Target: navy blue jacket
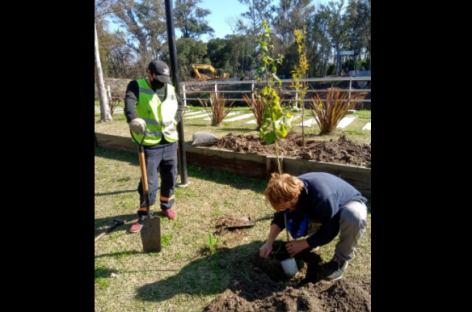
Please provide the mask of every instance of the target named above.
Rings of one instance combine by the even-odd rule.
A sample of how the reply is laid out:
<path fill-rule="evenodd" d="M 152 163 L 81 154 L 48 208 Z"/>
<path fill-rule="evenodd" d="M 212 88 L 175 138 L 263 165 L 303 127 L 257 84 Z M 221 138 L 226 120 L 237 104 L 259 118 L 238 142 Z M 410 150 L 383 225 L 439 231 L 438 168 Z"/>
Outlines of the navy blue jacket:
<path fill-rule="evenodd" d="M 366 198 L 362 196 L 360 192 L 343 180 L 329 173 L 317 172 L 312 172 L 296 177 L 304 183 L 304 187 L 299 196 L 295 211 L 290 211 L 287 218 L 287 222 L 292 218 L 295 231 L 299 229 L 300 224 L 306 215 L 308 216 L 308 223 L 305 231 L 301 236 L 308 236 L 307 241 L 311 248 L 324 245 L 330 242 L 336 237 L 339 232 L 340 225 L 339 224 L 340 208 L 351 201 L 357 201 L 367 202 Z M 274 217 L 271 224 L 277 224 L 281 229 L 285 229 L 284 212 L 274 213 Z"/>

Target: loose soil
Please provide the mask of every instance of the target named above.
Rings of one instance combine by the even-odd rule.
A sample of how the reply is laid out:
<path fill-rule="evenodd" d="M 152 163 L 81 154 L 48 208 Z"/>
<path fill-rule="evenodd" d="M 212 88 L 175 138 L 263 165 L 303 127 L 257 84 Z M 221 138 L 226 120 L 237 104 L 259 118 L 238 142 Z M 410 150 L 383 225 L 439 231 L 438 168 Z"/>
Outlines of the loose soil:
<path fill-rule="evenodd" d="M 204 74 L 200 74 L 200 78 L 196 77 L 190 79 L 185 82 L 190 82 L 207 81 L 211 81 L 212 79 L 212 78 Z"/>
<path fill-rule="evenodd" d="M 279 156 L 299 157 L 304 159 L 360 166 L 371 168 L 371 144 L 360 144 L 348 139 L 345 135 L 341 136 L 338 140 L 307 140 L 305 148 L 303 146 L 302 135 L 291 130 L 286 137 L 278 141 Z M 261 140 L 258 135 L 253 134 L 249 135 L 236 135 L 230 133 L 223 137 L 215 143 L 214 147 L 227 149 L 239 153 L 249 153 L 263 155 L 275 155 L 275 144 L 267 145 L 264 139 Z"/>
<path fill-rule="evenodd" d="M 240 226 L 249 224 L 249 222 L 247 221 L 241 220 L 241 218 L 237 218 L 230 216 L 227 216 L 223 217 L 219 217 L 217 221 L 219 224 L 215 226 L 217 230 L 213 233 L 216 235 L 222 235 L 226 233 L 230 230 L 236 230 L 234 229 L 230 229 L 227 227 L 236 226 Z"/>
<path fill-rule="evenodd" d="M 235 261 L 230 269 L 232 273 L 230 286 L 207 306 L 203 311 L 310 311 L 329 312 L 352 311 L 371 311 L 371 281 L 347 280 L 343 278 L 333 282 L 324 281 L 319 278 L 320 274 L 322 259 L 315 251 L 305 250 L 295 256 L 299 271 L 294 277 L 288 279 L 283 272 L 280 261 L 289 258 L 285 248 L 285 242 L 275 240 L 273 250 L 267 259 L 261 259 L 257 253 L 252 261 Z"/>

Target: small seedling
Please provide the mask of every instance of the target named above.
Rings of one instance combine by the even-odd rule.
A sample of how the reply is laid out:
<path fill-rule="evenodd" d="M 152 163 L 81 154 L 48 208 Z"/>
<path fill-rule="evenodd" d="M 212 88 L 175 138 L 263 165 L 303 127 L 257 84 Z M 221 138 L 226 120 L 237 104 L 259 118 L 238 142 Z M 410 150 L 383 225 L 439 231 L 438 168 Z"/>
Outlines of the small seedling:
<path fill-rule="evenodd" d="M 241 272 L 242 274 L 247 280 L 249 282 L 252 284 L 253 284 L 252 280 L 250 279 L 249 275 L 245 269 L 244 268 L 244 272 Z"/>
<path fill-rule="evenodd" d="M 218 239 L 218 237 L 214 236 L 212 236 L 210 229 L 209 231 L 209 237 L 208 246 L 211 254 L 214 254 L 216 251 L 216 246 Z"/>

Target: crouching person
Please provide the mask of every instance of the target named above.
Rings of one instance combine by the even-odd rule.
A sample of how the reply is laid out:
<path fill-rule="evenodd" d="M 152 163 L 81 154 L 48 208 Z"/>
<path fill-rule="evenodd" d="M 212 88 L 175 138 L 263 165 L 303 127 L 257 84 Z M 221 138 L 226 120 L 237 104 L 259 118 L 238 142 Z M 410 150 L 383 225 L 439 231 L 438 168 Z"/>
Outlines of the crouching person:
<path fill-rule="evenodd" d="M 286 174 L 273 173 L 264 194 L 266 199 L 276 212 L 272 221 L 268 240 L 260 249 L 260 256 L 264 258 L 268 257 L 272 250 L 273 243 L 281 231 L 286 227 L 293 238 L 308 237 L 301 240 L 293 240 L 286 244 L 286 248 L 291 257 L 306 249 L 314 249 L 329 243 L 339 234 L 339 241 L 336 245 L 335 252 L 331 261 L 323 265 L 322 274 L 323 279 L 333 281 L 341 278 L 345 272 L 348 262 L 354 259 L 354 254 L 358 241 L 362 236 L 367 225 L 367 208 L 365 204 L 367 200 L 359 191 L 343 180 L 328 173 L 314 172 L 301 175 L 297 177 Z"/>

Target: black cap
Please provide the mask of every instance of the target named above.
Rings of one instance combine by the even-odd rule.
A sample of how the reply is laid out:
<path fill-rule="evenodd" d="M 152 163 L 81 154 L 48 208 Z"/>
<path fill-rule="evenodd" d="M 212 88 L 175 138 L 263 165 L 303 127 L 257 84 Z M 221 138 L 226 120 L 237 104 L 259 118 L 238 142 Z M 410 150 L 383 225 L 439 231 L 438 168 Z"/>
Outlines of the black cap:
<path fill-rule="evenodd" d="M 153 61 L 149 63 L 148 69 L 153 73 L 156 75 L 158 81 L 162 83 L 165 83 L 172 84 L 172 82 L 170 78 L 170 70 L 167 64 L 164 62 L 160 60 L 153 60 Z"/>

